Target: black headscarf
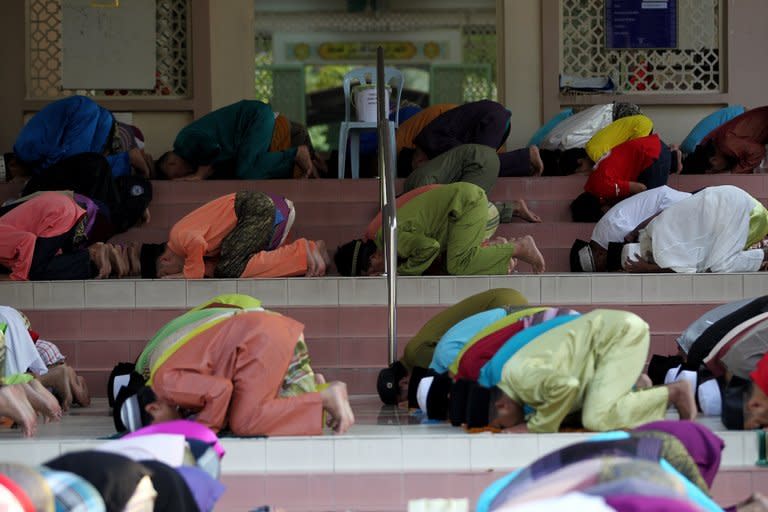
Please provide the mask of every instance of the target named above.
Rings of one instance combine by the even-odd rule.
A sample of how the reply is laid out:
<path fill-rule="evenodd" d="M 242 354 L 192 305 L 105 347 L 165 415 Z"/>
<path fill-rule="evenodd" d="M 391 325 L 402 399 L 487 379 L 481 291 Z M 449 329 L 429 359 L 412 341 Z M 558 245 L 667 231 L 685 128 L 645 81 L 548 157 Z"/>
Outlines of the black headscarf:
<path fill-rule="evenodd" d="M 155 512 L 160 512 L 167 511 L 171 512 L 180 511 L 187 511 L 194 512 L 200 510 L 190 490 L 182 476 L 173 468 L 161 462 L 154 460 L 147 460 L 140 463 L 151 472 L 151 477 L 153 485 L 157 493 L 154 509 Z"/>
<path fill-rule="evenodd" d="M 121 512 L 135 492 L 138 485 L 142 478 L 146 476 L 152 476 L 149 468 L 124 456 L 112 453 L 95 451 L 81 451 L 79 452 L 71 452 L 46 462 L 45 466 L 58 471 L 67 471 L 78 475 L 92 484 L 102 496 L 108 512 Z"/>
<path fill-rule="evenodd" d="M 157 260 L 165 250 L 166 244 L 142 244 L 140 251 L 140 256 L 141 274 L 142 278 L 151 279 L 157 278 Z"/>
<path fill-rule="evenodd" d="M 359 276 L 363 272 L 367 270 L 370 264 L 370 258 L 377 250 L 376 245 L 372 240 L 365 241 L 357 239 L 338 247 L 334 259 L 338 272 L 344 276 Z"/>

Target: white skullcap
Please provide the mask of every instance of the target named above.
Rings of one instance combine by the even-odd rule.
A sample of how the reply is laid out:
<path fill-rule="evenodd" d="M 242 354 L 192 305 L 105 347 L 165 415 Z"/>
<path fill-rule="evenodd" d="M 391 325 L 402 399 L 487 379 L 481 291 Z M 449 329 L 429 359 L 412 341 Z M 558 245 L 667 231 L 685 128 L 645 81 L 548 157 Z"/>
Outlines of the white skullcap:
<path fill-rule="evenodd" d="M 422 379 L 418 385 L 417 394 L 417 402 L 420 409 L 425 413 L 427 412 L 427 399 L 430 388 L 434 379 L 433 375 Z"/>
<path fill-rule="evenodd" d="M 698 387 L 697 394 L 699 404 L 703 414 L 707 416 L 720 416 L 722 412 L 722 401 L 720 389 L 716 379 L 711 379 L 704 382 Z"/>

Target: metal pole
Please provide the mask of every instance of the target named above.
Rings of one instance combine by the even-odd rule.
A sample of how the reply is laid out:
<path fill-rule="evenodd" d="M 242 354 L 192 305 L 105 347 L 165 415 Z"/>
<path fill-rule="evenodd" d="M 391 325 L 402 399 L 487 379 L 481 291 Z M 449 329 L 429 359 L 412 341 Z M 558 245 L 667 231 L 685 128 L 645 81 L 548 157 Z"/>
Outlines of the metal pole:
<path fill-rule="evenodd" d="M 380 179 L 380 192 L 385 263 L 388 292 L 388 355 L 390 363 L 397 359 L 397 247 L 395 191 L 393 171 L 395 163 L 393 159 L 394 141 L 392 137 L 392 129 L 385 106 L 385 85 L 386 87 L 383 47 L 378 47 L 377 52 L 377 123 L 379 145 L 378 150 L 378 167 Z"/>

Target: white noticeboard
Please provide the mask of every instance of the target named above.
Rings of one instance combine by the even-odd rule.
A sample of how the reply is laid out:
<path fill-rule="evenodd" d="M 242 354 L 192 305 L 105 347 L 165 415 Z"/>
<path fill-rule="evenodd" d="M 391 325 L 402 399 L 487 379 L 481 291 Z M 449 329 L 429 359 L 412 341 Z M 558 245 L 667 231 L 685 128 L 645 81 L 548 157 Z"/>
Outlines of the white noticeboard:
<path fill-rule="evenodd" d="M 63 69 L 62 84 L 65 89 L 153 89 L 155 85 L 156 57 L 156 0 L 63 0 L 62 24 L 63 28 Z"/>

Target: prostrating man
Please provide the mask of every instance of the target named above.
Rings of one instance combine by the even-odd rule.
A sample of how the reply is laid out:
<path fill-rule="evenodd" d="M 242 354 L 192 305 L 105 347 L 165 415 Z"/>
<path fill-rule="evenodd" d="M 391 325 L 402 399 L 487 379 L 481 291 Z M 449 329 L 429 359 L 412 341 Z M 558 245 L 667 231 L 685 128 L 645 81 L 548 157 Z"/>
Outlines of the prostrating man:
<path fill-rule="evenodd" d="M 516 240 L 483 247 L 484 229 L 487 221 L 488 201 L 483 189 L 469 183 L 453 183 L 424 193 L 412 199 L 398 211 L 398 256 L 401 260 L 397 270 L 404 275 L 422 275 L 441 256 L 445 257 L 442 266 L 449 274 L 456 275 L 507 274 L 515 270 L 517 259 L 530 264 L 536 273 L 544 272 L 545 262 L 532 237 L 528 236 Z M 335 257 L 336 266 L 341 275 L 375 275 L 384 272 L 383 231 L 379 229 L 375 241 L 354 240 L 338 248 Z"/>
<path fill-rule="evenodd" d="M 71 196 L 56 192 L 45 192 L 26 201 L 0 217 L 0 264 L 11 272 L 0 275 L 0 279 L 23 280 L 55 280 L 101 278 L 109 277 L 112 269 L 110 261 L 110 248 L 104 244 L 95 244 L 88 248 L 79 248 L 85 232 L 86 212 Z"/>
<path fill-rule="evenodd" d="M 751 173 L 766 157 L 766 144 L 768 144 L 768 105 L 749 110 L 720 126 L 708 134 L 701 142 L 693 153 L 687 157 L 684 163 L 684 173 L 691 173 L 704 172 L 708 173 L 731 172 L 738 174 Z"/>
<path fill-rule="evenodd" d="M 510 112 L 502 105 L 492 100 L 482 100 L 447 109 L 424 126 L 413 139 L 414 150 L 406 149 L 401 150 L 398 160 L 398 176 L 407 176 L 422 165 L 451 149 L 464 144 L 478 144 L 487 146 L 498 151 L 506 140 L 510 130 Z M 508 152 L 502 152 L 497 155 L 499 162 L 498 175 L 503 176 L 524 176 L 541 174 L 543 166 L 538 150 L 535 146 Z"/>
<path fill-rule="evenodd" d="M 163 155 L 155 164 L 158 175 L 170 179 L 200 180 L 211 178 L 260 179 L 293 178 L 294 166 L 298 168 L 302 177 L 317 177 L 317 172 L 308 147 L 304 145 L 279 151 L 270 151 L 275 125 L 275 114 L 268 104 L 253 100 L 244 100 L 216 110 L 193 122 L 180 131 L 174 142 L 173 150 Z"/>
<path fill-rule="evenodd" d="M 648 324 L 633 313 L 611 310 L 595 310 L 539 336 L 515 353 L 503 367 L 501 378 L 490 401 L 488 426 L 518 432 L 557 432 L 567 415 L 580 411 L 582 425 L 588 430 L 601 431 L 631 428 L 650 421 L 663 419 L 669 403 L 677 409 L 681 419 L 693 419 L 696 415 L 696 404 L 689 384 L 685 381 L 633 392 L 633 387 L 641 374 L 648 354 L 650 339 Z M 528 418 L 524 417 L 524 405 L 534 410 Z"/>
<path fill-rule="evenodd" d="M 304 275 L 323 276 L 330 260 L 323 241 L 311 241 L 301 238 L 288 244 L 287 239 L 295 218 L 295 211 L 292 203 L 285 198 L 254 191 L 245 191 L 225 195 L 210 202 L 189 213 L 174 225 L 170 232 L 167 244 L 144 244 L 141 251 L 141 273 L 144 278 L 178 278 L 197 279 L 205 277 L 233 278 L 244 277 L 282 277 Z"/>
<path fill-rule="evenodd" d="M 590 241 L 576 240 L 571 249 L 570 259 L 572 272 L 621 271 L 621 251 L 628 235 L 646 220 L 656 215 L 668 207 L 691 196 L 690 193 L 678 191 L 664 185 L 628 197 L 609 209 L 599 220 L 593 229 Z M 576 207 L 577 200 L 570 207 Z"/>
<path fill-rule="evenodd" d="M 612 205 L 624 198 L 634 194 L 666 184 L 672 163 L 671 154 L 667 146 L 656 134 L 629 140 L 613 148 L 610 153 L 596 164 L 584 187 L 585 192 L 575 201 L 584 201 L 591 204 Z M 593 222 L 600 218 L 600 212 L 593 208 L 588 211 L 588 215 L 579 215 L 585 209 L 572 207 L 573 220 L 577 222 L 585 221 Z M 581 196 L 592 195 L 592 201 L 587 201 Z"/>
<path fill-rule="evenodd" d="M 54 168 L 60 162 L 70 157 L 84 153 L 98 153 L 107 157 L 113 177 L 124 176 L 131 173 L 132 168 L 137 170 L 138 174 L 148 177 L 152 164 L 151 157 L 145 154 L 142 149 L 136 147 L 127 151 L 113 152 L 113 143 L 118 131 L 118 125 L 112 113 L 87 97 L 75 95 L 52 102 L 47 105 L 32 117 L 21 130 L 14 144 L 14 155 L 21 165 L 36 174 Z"/>
<path fill-rule="evenodd" d="M 481 312 L 498 310 L 502 314 L 504 306 L 522 306 L 527 304 L 526 298 L 516 290 L 505 288 L 497 288 L 473 295 L 446 309 L 429 320 L 407 343 L 402 357 L 379 372 L 377 383 L 377 391 L 383 403 L 393 405 L 406 400 L 410 375 L 414 368 L 427 368 L 431 364 L 436 346 L 446 332 L 457 323 L 464 319 Z"/>
<path fill-rule="evenodd" d="M 194 413 L 195 420 L 217 432 L 227 428 L 239 436 L 268 435 L 318 435 L 322 433 L 324 411 L 328 414 L 327 424 L 338 433 L 344 433 L 355 423 L 344 382 L 332 382 L 326 385 L 322 377 L 313 373 L 304 337 L 304 326 L 291 318 L 256 307 L 259 302 L 244 296 L 216 297 L 208 303 L 191 311 L 162 328 L 146 347 L 137 364 L 137 372 L 149 377 L 147 385 L 134 394 L 119 392 L 114 412 L 131 431 L 148 424 L 169 421 Z"/>
<path fill-rule="evenodd" d="M 639 242 L 637 258 L 630 254 L 630 260 L 624 264 L 625 270 L 632 272 L 648 272 L 669 271 L 681 273 L 714 272 L 751 272 L 760 270 L 768 260 L 768 248 L 749 249 L 768 235 L 768 210 L 757 200 L 741 189 L 730 185 L 714 187 L 709 187 L 671 206 L 650 221 L 645 228 L 639 230 Z"/>

